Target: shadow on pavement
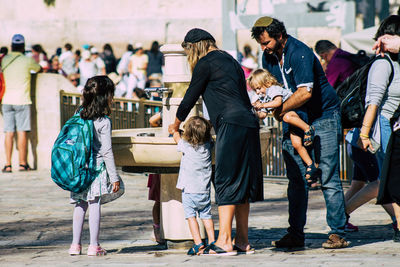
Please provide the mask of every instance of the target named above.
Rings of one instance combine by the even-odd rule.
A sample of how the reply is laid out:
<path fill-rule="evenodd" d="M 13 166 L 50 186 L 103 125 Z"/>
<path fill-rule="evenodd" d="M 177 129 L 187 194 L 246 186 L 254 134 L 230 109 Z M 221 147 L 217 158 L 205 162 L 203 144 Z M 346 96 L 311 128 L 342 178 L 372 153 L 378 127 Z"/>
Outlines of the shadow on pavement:
<path fill-rule="evenodd" d="M 159 245 L 136 246 L 128 247 L 123 248 L 118 251 L 114 250 L 119 254 L 129 254 L 137 252 L 146 252 L 157 251 L 166 250 L 168 249 L 167 245 L 162 245 L 158 244 Z M 112 252 L 112 250 L 108 250 L 111 252 Z"/>

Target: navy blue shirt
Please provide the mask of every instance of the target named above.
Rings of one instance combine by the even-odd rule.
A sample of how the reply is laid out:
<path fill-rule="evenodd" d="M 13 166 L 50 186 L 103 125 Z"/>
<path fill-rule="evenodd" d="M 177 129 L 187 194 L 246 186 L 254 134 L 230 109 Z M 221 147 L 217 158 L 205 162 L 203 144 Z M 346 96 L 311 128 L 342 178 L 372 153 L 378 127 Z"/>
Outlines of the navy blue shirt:
<path fill-rule="evenodd" d="M 339 99 L 333 87 L 328 82 L 321 65 L 318 59 L 310 48 L 300 41 L 290 36 L 289 35 L 283 51 L 283 67 L 281 71 L 278 57 L 264 52 L 263 57 L 263 67 L 276 77 L 278 81 L 293 92 L 299 87 L 312 87 L 312 98 L 302 106 L 299 110 L 305 110 L 307 114 L 309 124 L 318 119 L 328 117 L 332 114 L 332 112 L 339 109 Z M 284 80 L 282 73 L 284 73 Z"/>

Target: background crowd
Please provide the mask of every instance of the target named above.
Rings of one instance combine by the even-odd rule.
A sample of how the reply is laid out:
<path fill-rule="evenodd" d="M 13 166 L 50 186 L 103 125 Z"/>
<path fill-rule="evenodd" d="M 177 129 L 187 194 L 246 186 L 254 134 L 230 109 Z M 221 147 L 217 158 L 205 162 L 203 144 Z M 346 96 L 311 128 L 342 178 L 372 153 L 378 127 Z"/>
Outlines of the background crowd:
<path fill-rule="evenodd" d="M 116 97 L 120 97 L 137 98 L 136 90 L 144 89 L 146 87 L 154 87 L 161 86 L 164 61 L 163 60 L 163 54 L 159 51 L 160 44 L 155 40 L 147 51 L 141 43 L 132 44 L 128 44 L 126 50 L 120 58 L 115 57 L 112 46 L 108 43 L 104 44 L 103 49 L 101 52 L 94 46 L 86 44 L 75 50 L 70 43 L 66 43 L 63 48 L 58 47 L 53 55 L 49 55 L 40 44 L 25 47 L 25 55 L 34 59 L 41 67 L 43 73 L 55 73 L 60 74 L 68 78 L 78 91 L 81 91 L 87 80 L 91 77 L 98 75 L 108 75 L 117 86 L 116 93 Z M 8 48 L 4 46 L 0 48 L 0 58 L 8 54 Z"/>

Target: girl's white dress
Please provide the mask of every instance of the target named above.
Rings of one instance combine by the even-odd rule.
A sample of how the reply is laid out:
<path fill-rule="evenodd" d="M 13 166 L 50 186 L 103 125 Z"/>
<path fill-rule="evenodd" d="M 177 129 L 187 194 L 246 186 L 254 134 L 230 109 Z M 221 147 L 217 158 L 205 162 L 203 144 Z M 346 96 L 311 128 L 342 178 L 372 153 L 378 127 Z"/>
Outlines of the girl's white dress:
<path fill-rule="evenodd" d="M 89 188 L 80 193 L 75 193 L 71 192 L 71 199 L 70 203 L 74 204 L 82 200 L 87 201 L 93 200 L 97 197 L 100 197 L 101 205 L 119 198 L 124 192 L 124 185 L 122 180 L 117 173 L 111 144 L 111 130 L 112 130 L 110 117 L 102 117 L 93 121 L 94 125 L 94 134 L 93 139 L 96 164 L 99 174 L 97 178 L 93 182 Z M 112 192 L 113 183 L 120 180 L 120 189 L 117 193 Z"/>

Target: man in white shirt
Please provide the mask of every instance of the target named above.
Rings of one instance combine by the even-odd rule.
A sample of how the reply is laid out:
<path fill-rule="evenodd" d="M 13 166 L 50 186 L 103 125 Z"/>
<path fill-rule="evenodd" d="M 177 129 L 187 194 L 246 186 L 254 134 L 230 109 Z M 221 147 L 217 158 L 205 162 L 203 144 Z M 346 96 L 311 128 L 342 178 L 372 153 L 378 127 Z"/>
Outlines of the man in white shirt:
<path fill-rule="evenodd" d="M 104 63 L 103 59 L 100 58 L 98 51 L 95 47 L 92 47 L 90 50 L 91 55 L 92 59 L 93 63 L 94 62 L 97 69 L 97 71 L 96 75 L 106 75 L 105 63 Z"/>
<path fill-rule="evenodd" d="M 147 54 L 144 53 L 143 46 L 140 42 L 135 45 L 136 50 L 135 54 L 132 55 L 129 62 L 128 69 L 130 74 L 129 76 L 128 91 L 126 97 L 131 98 L 134 90 L 136 88 L 144 89 L 145 88 L 146 78 L 146 71 L 148 63 L 148 58 Z"/>
<path fill-rule="evenodd" d="M 65 51 L 61 54 L 59 60 L 61 67 L 62 70 L 68 75 L 77 73 L 77 69 L 75 63 L 75 59 L 74 55 L 72 51 L 72 45 L 68 43 L 64 46 Z"/>

